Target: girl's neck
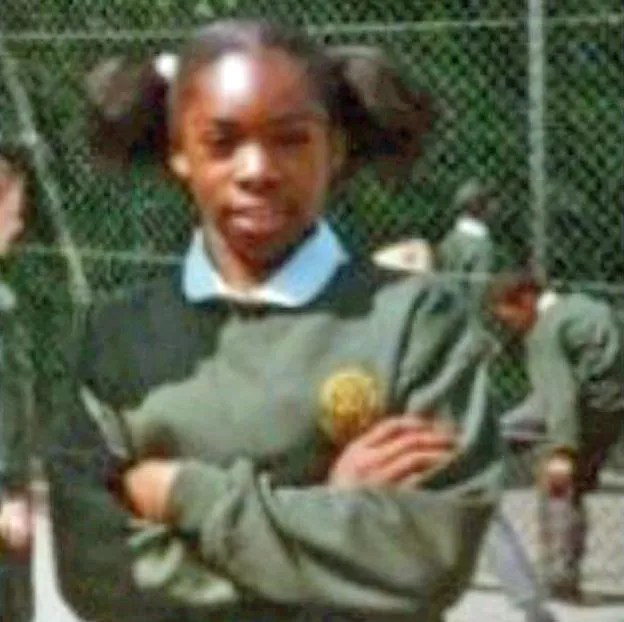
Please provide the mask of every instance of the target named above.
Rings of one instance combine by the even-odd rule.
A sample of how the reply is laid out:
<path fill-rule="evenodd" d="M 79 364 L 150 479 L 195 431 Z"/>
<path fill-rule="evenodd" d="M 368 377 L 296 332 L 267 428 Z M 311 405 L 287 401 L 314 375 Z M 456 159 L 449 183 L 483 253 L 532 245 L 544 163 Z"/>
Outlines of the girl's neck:
<path fill-rule="evenodd" d="M 240 290 L 248 290 L 267 280 L 272 273 L 289 259 L 296 250 L 313 233 L 315 226 L 302 233 L 302 235 L 296 242 L 272 256 L 264 258 L 251 258 L 238 252 L 210 227 L 203 227 L 203 234 L 204 248 L 217 268 L 222 279 L 232 288 Z"/>
<path fill-rule="evenodd" d="M 203 234 L 204 248 L 214 263 L 219 273 L 225 282 L 234 289 L 243 290 L 251 289 L 266 279 L 269 270 L 259 262 L 253 262 L 239 254 L 211 229 L 203 228 Z"/>

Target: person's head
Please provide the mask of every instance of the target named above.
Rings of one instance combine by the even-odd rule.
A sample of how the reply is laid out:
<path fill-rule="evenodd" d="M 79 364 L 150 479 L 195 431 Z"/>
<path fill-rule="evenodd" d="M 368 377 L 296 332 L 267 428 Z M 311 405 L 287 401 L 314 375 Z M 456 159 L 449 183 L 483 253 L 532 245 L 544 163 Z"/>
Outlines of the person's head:
<path fill-rule="evenodd" d="M 23 232 L 25 227 L 25 171 L 17 159 L 0 149 L 0 257 L 4 257 L 9 254 L 17 240 Z"/>
<path fill-rule="evenodd" d="M 218 244 L 224 243 L 251 263 L 266 264 L 296 243 L 320 216 L 328 191 L 365 164 L 395 162 L 395 171 L 416 159 L 429 119 L 427 99 L 408 90 L 381 54 L 369 48 L 328 48 L 316 44 L 302 34 L 267 22 L 221 21 L 202 29 L 182 51 L 168 96 L 169 164 L 193 198 L 200 221 Z"/>
<path fill-rule="evenodd" d="M 216 243 L 222 243 L 251 262 L 266 263 L 296 243 L 319 217 L 332 178 L 341 167 L 344 156 L 343 140 L 334 117 L 331 68 L 310 42 L 263 23 L 222 22 L 208 27 L 196 37 L 182 54 L 169 102 L 170 159 L 172 170 L 190 191 L 201 222 L 209 228 Z"/>
<path fill-rule="evenodd" d="M 459 214 L 471 217 L 486 222 L 490 220 L 496 213 L 498 206 L 498 196 L 494 186 L 491 182 L 485 182 L 475 178 L 470 178 L 458 187 L 453 200 L 453 204 L 455 209 Z"/>
<path fill-rule="evenodd" d="M 542 287 L 537 278 L 528 271 L 502 273 L 495 276 L 488 289 L 487 296 L 487 308 L 494 318 L 511 331 L 522 335 L 528 333 L 535 324 L 537 317 L 537 302 L 542 291 Z"/>

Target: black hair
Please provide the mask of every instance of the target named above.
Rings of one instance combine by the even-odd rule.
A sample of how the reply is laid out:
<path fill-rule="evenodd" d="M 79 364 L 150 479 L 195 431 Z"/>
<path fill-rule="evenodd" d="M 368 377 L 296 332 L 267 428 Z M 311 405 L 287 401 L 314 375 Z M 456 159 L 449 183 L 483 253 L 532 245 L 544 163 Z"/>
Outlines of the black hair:
<path fill-rule="evenodd" d="M 471 217 L 481 221 L 487 224 L 495 217 L 497 210 L 495 206 L 496 202 L 499 197 L 499 193 L 494 183 L 490 180 L 484 180 L 476 178 L 469 178 L 457 188 L 453 201 L 453 206 L 458 215 L 463 215 Z"/>
<path fill-rule="evenodd" d="M 28 160 L 25 149 L 18 145 L 6 143 L 0 143 L 0 175 L 22 180 L 26 181 L 29 170 Z"/>
<path fill-rule="evenodd" d="M 486 307 L 491 308 L 502 302 L 513 300 L 524 293 L 530 292 L 537 297 L 547 286 L 546 278 L 543 276 L 533 260 L 533 256 L 529 255 L 516 265 L 497 272 L 490 280 L 486 293 Z"/>
<path fill-rule="evenodd" d="M 489 298 L 494 302 L 499 301 L 516 291 L 521 291 L 530 290 L 539 291 L 540 287 L 538 281 L 532 273 L 526 271 L 518 270 L 499 273 L 492 278 L 489 289 Z"/>
<path fill-rule="evenodd" d="M 117 57 L 107 59 L 99 63 L 86 75 L 86 89 L 89 106 L 88 119 L 88 140 L 91 152 L 98 164 L 125 166 L 138 161 L 160 161 L 166 156 L 167 140 L 166 106 L 169 81 L 159 73 L 152 59 L 138 63 Z"/>
<path fill-rule="evenodd" d="M 497 195 L 493 192 L 487 192 L 489 193 L 484 193 L 474 198 L 466 204 L 463 213 L 468 216 L 487 223 L 493 217 L 493 211 L 491 208 L 492 201 L 496 199 Z"/>
<path fill-rule="evenodd" d="M 364 46 L 326 46 L 318 44 L 301 32 L 266 21 L 223 20 L 215 22 L 200 30 L 184 48 L 180 56 L 175 78 L 169 80 L 157 71 L 156 58 L 137 64 L 118 59 L 109 59 L 89 73 L 87 89 L 91 106 L 91 143 L 97 156 L 111 162 L 126 164 L 144 155 L 161 162 L 166 161 L 171 141 L 176 139 L 176 111 L 189 78 L 200 67 L 214 61 L 229 51 L 252 51 L 269 48 L 280 49 L 302 62 L 319 99 L 326 109 L 332 124 L 344 131 L 346 158 L 339 177 L 346 180 L 366 164 L 374 164 L 382 177 L 392 177 L 407 171 L 422 152 L 423 140 L 432 123 L 433 112 L 429 96 L 411 89 L 379 48 Z"/>

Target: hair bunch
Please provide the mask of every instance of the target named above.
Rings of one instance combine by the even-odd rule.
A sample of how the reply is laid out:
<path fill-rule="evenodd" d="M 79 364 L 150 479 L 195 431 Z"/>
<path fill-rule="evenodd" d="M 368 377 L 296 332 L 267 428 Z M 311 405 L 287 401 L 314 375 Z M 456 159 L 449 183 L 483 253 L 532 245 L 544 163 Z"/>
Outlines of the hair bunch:
<path fill-rule="evenodd" d="M 173 55 L 158 55 L 138 64 L 121 58 L 108 58 L 90 71 L 86 81 L 90 113 L 90 143 L 96 159 L 102 162 L 125 165 L 141 159 L 164 164 L 175 129 L 176 94 L 183 91 L 184 84 L 197 68 L 214 61 L 229 51 L 254 51 L 262 48 L 281 49 L 304 64 L 313 86 L 328 111 L 331 121 L 344 134 L 345 162 L 337 178 L 346 180 L 365 165 L 374 165 L 383 179 L 407 172 L 422 152 L 423 140 L 432 123 L 432 105 L 428 96 L 411 88 L 380 49 L 367 46 L 320 46 L 305 35 L 268 22 L 228 20 L 216 22 L 199 31 L 178 57 Z"/>

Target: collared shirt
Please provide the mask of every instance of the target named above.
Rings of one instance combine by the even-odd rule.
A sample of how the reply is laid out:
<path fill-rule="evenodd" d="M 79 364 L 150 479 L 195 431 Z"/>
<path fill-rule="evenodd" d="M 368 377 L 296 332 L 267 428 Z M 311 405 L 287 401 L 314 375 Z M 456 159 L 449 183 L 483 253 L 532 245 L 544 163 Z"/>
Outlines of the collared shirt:
<path fill-rule="evenodd" d="M 466 215 L 465 215 L 458 218 L 455 226 L 457 230 L 468 235 L 481 238 L 489 235 L 489 229 L 484 223 L 476 218 Z"/>
<path fill-rule="evenodd" d="M 419 273 L 423 273 L 432 272 L 434 265 L 434 253 L 430 244 L 424 238 L 413 238 L 389 245 L 378 250 L 373 255 L 373 261 L 380 266 L 391 269 Z"/>
<path fill-rule="evenodd" d="M 348 255 L 336 235 L 325 221 L 321 221 L 314 232 L 300 246 L 286 262 L 270 275 L 268 279 L 254 287 L 242 290 L 234 288 L 226 282 L 218 271 L 205 249 L 203 234 L 201 228 L 195 231 L 183 265 L 182 287 L 185 298 L 191 302 L 202 302 L 213 299 L 224 299 L 247 303 L 263 303 L 288 308 L 296 308 L 306 305 L 319 295 L 335 274 L 338 268 L 348 260 Z"/>

